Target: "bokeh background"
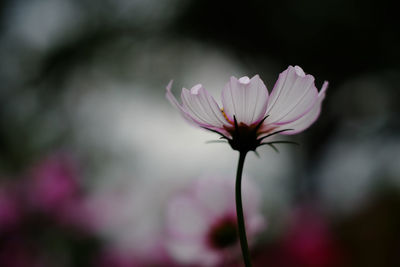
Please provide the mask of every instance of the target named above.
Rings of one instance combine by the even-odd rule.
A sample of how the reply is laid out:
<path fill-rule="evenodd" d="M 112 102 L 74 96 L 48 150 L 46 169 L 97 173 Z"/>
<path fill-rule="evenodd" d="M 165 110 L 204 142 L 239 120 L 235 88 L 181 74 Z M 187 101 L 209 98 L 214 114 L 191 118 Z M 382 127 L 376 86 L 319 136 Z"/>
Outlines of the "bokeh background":
<path fill-rule="evenodd" d="M 393 1 L 347 1 L 341 0 L 265 1 L 101 0 L 2 0 L 0 7 L 0 267 L 44 266 L 203 266 L 203 263 L 178 260 L 166 249 L 165 227 L 168 202 L 203 176 L 234 178 L 237 154 L 224 144 L 205 144 L 209 140 L 217 140 L 217 135 L 189 126 L 164 97 L 165 85 L 174 78 L 174 92 L 177 96 L 182 88 L 201 83 L 219 100 L 220 91 L 231 75 L 238 77 L 259 74 L 271 91 L 279 73 L 291 65 L 298 65 L 315 76 L 318 89 L 326 79 L 330 84 L 319 120 L 305 132 L 287 139 L 301 143 L 299 147 L 281 145 L 279 155 L 266 146 L 259 149 L 260 158 L 249 154 L 244 171 L 260 191 L 260 210 L 266 221 L 252 248 L 255 266 L 302 266 L 306 267 L 343 266 L 400 266 L 400 90 L 398 80 L 400 76 L 400 43 L 398 13 Z M 237 264 L 232 250 L 229 262 L 221 265 Z"/>

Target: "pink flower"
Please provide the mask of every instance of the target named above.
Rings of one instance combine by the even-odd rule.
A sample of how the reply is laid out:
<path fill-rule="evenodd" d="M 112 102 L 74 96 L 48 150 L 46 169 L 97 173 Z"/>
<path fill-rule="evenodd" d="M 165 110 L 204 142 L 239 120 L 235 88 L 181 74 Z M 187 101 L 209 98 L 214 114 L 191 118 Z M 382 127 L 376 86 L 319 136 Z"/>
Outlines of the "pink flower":
<path fill-rule="evenodd" d="M 140 257 L 135 255 L 135 251 L 123 251 L 113 248 L 106 248 L 105 250 L 101 250 L 99 255 L 94 261 L 94 266 L 99 267 L 140 267 L 159 266 L 178 267 L 174 263 L 169 260 L 169 258 L 163 257 L 160 258 L 158 254 L 161 252 L 155 251 L 151 251 L 155 254 L 149 254 L 147 258 Z"/>
<path fill-rule="evenodd" d="M 81 185 L 78 183 L 80 178 L 78 164 L 69 154 L 57 153 L 45 158 L 37 163 L 30 171 L 27 176 L 27 180 L 25 185 L 26 195 L 26 199 L 32 212 L 37 212 L 45 214 L 63 225 L 76 227 L 84 231 L 91 230 L 94 220 L 89 213 L 85 198 L 83 194 Z"/>
<path fill-rule="evenodd" d="M 118 267 L 136 267 L 141 265 L 138 265 L 136 260 L 130 255 L 126 255 L 117 251 L 111 251 L 113 250 L 107 251 L 101 251 L 101 253 L 94 263 L 94 266 L 103 267 L 111 267 L 109 266 Z"/>
<path fill-rule="evenodd" d="M 261 249 L 256 257 L 255 266 L 306 267 L 327 267 L 350 266 L 343 249 L 335 236 L 327 219 L 317 210 L 311 206 L 304 204 L 294 210 L 286 229 L 282 237 L 278 243 L 270 243 L 263 249 Z"/>
<path fill-rule="evenodd" d="M 23 216 L 23 212 L 18 194 L 13 186 L 5 185 L 0 183 L 0 233 L 7 230 L 11 227 L 18 225 L 21 220 Z"/>
<path fill-rule="evenodd" d="M 238 240 L 234 190 L 234 179 L 224 179 L 220 177 L 206 177 L 196 181 L 185 191 L 172 198 L 167 207 L 167 235 L 166 248 L 172 258 L 181 264 L 187 265 L 206 266 L 215 266 L 223 262 L 227 262 L 234 259 L 239 253 L 239 240 Z M 265 225 L 263 216 L 259 213 L 259 206 L 260 202 L 259 193 L 252 184 L 247 183 L 249 179 L 246 179 L 244 186 L 244 199 L 246 226 L 247 231 L 250 242 L 254 240 L 255 235 L 261 231 Z"/>
<path fill-rule="evenodd" d="M 30 173 L 29 178 L 28 198 L 35 208 L 44 211 L 51 211 L 58 210 L 72 200 L 75 199 L 78 194 L 79 190 L 77 169 L 75 164 L 67 155 L 54 155 L 43 160 L 36 165 Z"/>
<path fill-rule="evenodd" d="M 289 257 L 297 262 L 298 266 L 313 267 L 319 267 L 342 266 L 342 253 L 325 218 L 318 213 L 315 209 L 306 206 L 299 209 L 294 215 L 291 227 L 283 241 L 283 248 Z"/>
<path fill-rule="evenodd" d="M 201 84 L 196 85 L 190 90 L 183 88 L 181 95 L 182 105 L 178 102 L 171 92 L 172 81 L 168 84 L 166 96 L 172 104 L 178 108 L 183 116 L 188 122 L 219 134 L 229 142 L 233 149 L 241 151 L 253 151 L 262 144 L 273 144 L 269 142 L 263 143 L 265 138 L 278 133 L 289 135 L 296 134 L 308 128 L 318 117 L 328 84 L 329 83 L 325 81 L 319 93 L 316 87 L 313 76 L 305 73 L 299 66 L 289 66 L 287 70 L 281 73 L 270 95 L 262 80 L 256 75 L 250 79 L 246 76 L 239 79 L 232 77 L 222 90 L 222 109 L 214 99 Z"/>

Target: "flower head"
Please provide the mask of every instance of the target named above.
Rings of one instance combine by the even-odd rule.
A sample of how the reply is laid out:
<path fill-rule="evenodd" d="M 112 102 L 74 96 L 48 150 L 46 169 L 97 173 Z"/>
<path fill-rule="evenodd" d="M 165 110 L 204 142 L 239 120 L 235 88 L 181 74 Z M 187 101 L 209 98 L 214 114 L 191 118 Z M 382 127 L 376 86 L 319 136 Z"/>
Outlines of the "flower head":
<path fill-rule="evenodd" d="M 172 258 L 176 260 L 179 264 L 201 266 L 215 266 L 222 262 L 226 262 L 233 259 L 235 255 L 239 252 L 239 237 L 237 231 L 236 211 L 235 208 L 234 180 L 221 177 L 204 176 L 197 180 L 187 188 L 187 190 L 176 195 L 168 202 L 167 211 L 166 226 L 167 230 L 166 247 Z M 265 226 L 264 219 L 260 212 L 260 196 L 256 186 L 255 188 L 248 178 L 244 184 L 244 200 L 246 223 L 246 227 L 251 241 Z"/>
<path fill-rule="evenodd" d="M 318 117 L 328 84 L 329 83 L 325 81 L 319 93 L 314 83 L 314 76 L 305 73 L 299 66 L 290 66 L 281 73 L 270 95 L 261 78 L 257 74 L 250 79 L 246 76 L 241 78 L 231 77 L 229 82 L 224 87 L 222 93 L 222 107 L 220 107 L 214 99 L 200 83 L 189 90 L 185 88 L 182 89 L 181 97 L 182 103 L 178 102 L 171 92 L 172 81 L 168 84 L 166 96 L 172 104 L 178 108 L 185 119 L 192 124 L 217 133 L 227 140 L 233 149 L 243 152 L 255 151 L 258 146 L 265 144 L 273 146 L 273 142 L 263 142 L 266 138 L 278 133 L 289 135 L 298 133 L 308 128 Z"/>

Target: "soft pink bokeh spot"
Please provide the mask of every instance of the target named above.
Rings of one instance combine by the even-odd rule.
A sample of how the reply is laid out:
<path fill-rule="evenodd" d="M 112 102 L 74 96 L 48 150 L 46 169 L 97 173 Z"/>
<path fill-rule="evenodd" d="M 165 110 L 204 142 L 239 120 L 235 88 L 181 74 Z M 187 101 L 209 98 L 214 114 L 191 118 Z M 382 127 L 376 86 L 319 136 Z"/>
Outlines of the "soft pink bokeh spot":
<path fill-rule="evenodd" d="M 30 188 L 28 189 L 28 193 L 33 205 L 40 209 L 47 210 L 57 209 L 75 197 L 78 191 L 78 177 L 75 163 L 65 155 L 54 155 L 48 158 L 47 158 L 35 165 L 29 175 L 30 183 Z"/>
<path fill-rule="evenodd" d="M 78 164 L 70 155 L 63 153 L 57 153 L 43 159 L 33 166 L 26 176 L 26 185 L 25 187 L 27 204 L 30 206 L 32 212 L 40 212 L 49 215 L 61 224 L 78 226 L 85 230 L 89 230 L 92 226 L 93 220 L 87 206 L 82 190 L 81 179 Z"/>
<path fill-rule="evenodd" d="M 342 255 L 337 242 L 332 231 L 328 225 L 327 219 L 320 215 L 318 211 L 309 207 L 300 207 L 293 215 L 292 225 L 287 233 L 286 237 L 283 241 L 284 245 L 284 250 L 286 250 L 290 257 L 299 262 L 299 266 L 312 267 L 330 267 L 341 266 L 340 264 Z"/>
<path fill-rule="evenodd" d="M 237 232 L 234 186 L 234 178 L 230 179 L 217 176 L 206 176 L 198 179 L 185 190 L 172 197 L 168 204 L 166 218 L 166 228 L 167 236 L 166 247 L 172 258 L 178 262 L 185 265 L 204 266 L 216 266 L 223 262 L 233 261 L 240 253 Z M 265 226 L 265 222 L 264 218 L 260 212 L 260 197 L 259 192 L 255 186 L 247 178 L 244 179 L 243 194 L 243 201 L 247 233 L 251 246 L 254 242 L 255 237 Z"/>
<path fill-rule="evenodd" d="M 282 237 L 280 237 L 279 242 L 273 244 L 266 247 L 257 254 L 255 264 L 256 266 L 305 267 L 330 267 L 349 266 L 344 256 L 344 252 L 334 234 L 326 218 L 316 209 L 309 205 L 302 205 L 294 211 L 284 232 Z"/>
<path fill-rule="evenodd" d="M 20 221 L 22 217 L 23 213 L 21 205 L 21 202 L 17 193 L 14 186 L 0 184 L 0 234 L 4 230 L 8 229 L 10 227 L 16 226 Z"/>

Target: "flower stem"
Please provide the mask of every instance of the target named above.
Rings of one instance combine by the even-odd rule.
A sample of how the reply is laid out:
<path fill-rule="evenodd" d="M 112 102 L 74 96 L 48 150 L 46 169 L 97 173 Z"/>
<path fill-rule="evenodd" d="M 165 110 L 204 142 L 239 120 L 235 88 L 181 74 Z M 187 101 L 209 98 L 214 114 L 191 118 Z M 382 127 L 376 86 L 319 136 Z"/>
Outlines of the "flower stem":
<path fill-rule="evenodd" d="M 247 152 L 240 152 L 239 156 L 239 160 L 237 169 L 236 184 L 235 192 L 236 198 L 236 208 L 237 216 L 238 230 L 243 259 L 246 267 L 251 267 L 251 261 L 248 247 L 244 219 L 242 203 L 241 186 L 242 175 L 244 163 Z"/>

